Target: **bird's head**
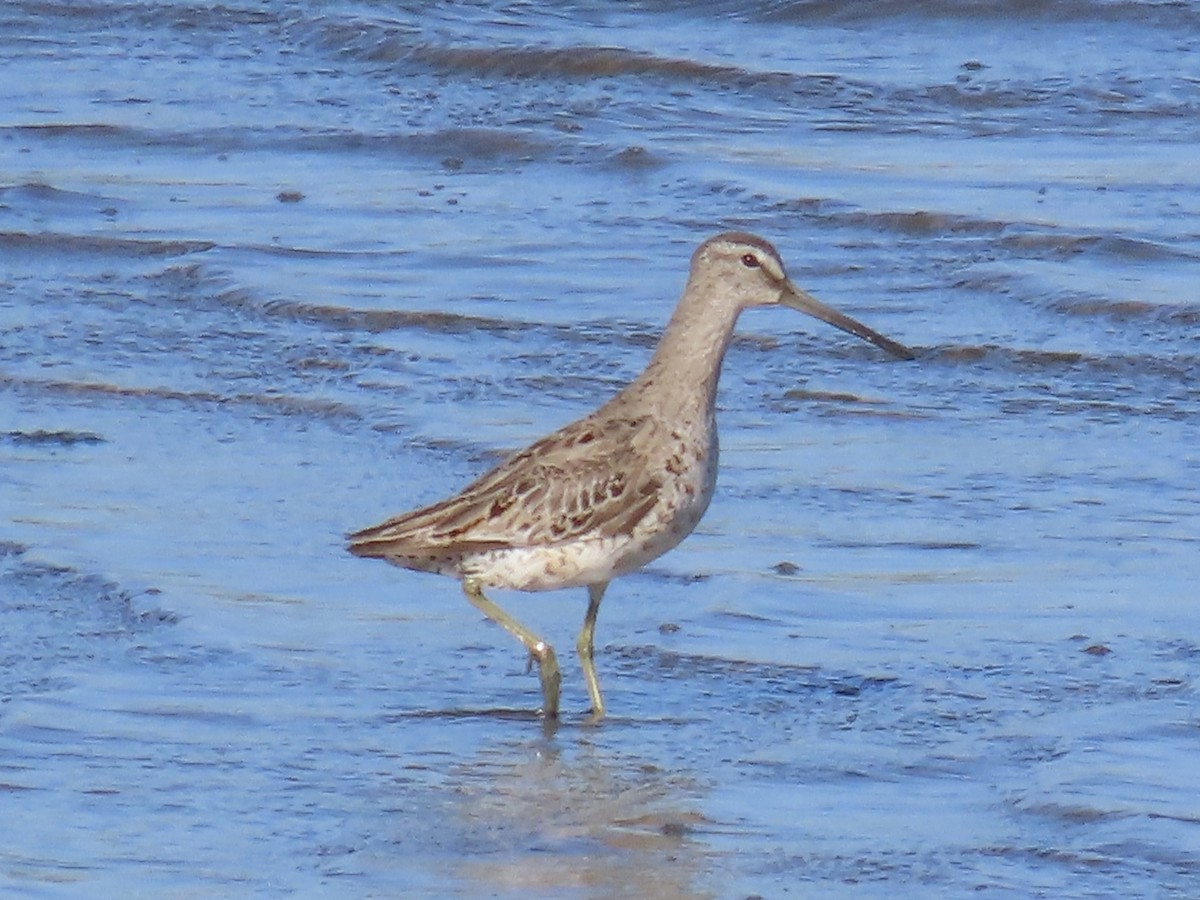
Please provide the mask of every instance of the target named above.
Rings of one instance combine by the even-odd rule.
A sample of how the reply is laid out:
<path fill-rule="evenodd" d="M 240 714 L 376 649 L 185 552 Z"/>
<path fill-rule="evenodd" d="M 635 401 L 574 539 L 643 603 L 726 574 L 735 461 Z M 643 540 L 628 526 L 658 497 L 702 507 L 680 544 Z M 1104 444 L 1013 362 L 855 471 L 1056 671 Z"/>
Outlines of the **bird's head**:
<path fill-rule="evenodd" d="M 880 334 L 854 319 L 831 308 L 799 288 L 788 278 L 780 255 L 770 243 L 756 235 L 740 232 L 725 232 L 706 240 L 694 253 L 691 265 L 691 281 L 700 288 L 718 286 L 721 293 L 732 298 L 740 309 L 758 306 L 787 306 L 805 313 L 869 342 L 900 358 L 912 360 L 915 356 L 912 350 Z"/>

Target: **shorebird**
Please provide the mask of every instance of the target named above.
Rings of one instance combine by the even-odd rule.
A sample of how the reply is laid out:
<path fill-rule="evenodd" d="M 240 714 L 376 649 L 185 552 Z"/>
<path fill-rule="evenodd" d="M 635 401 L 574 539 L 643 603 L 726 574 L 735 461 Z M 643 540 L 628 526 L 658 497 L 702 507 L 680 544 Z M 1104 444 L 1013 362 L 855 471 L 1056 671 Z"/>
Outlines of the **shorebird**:
<path fill-rule="evenodd" d="M 484 587 L 536 591 L 586 586 L 589 602 L 577 645 L 595 722 L 606 713 L 594 664 L 594 630 L 601 601 L 610 580 L 638 569 L 676 546 L 697 526 L 713 495 L 719 465 L 715 399 L 720 369 L 740 312 L 751 307 L 785 306 L 804 312 L 904 359 L 913 359 L 913 351 L 827 306 L 792 283 L 775 248 L 761 237 L 730 231 L 705 240 L 693 254 L 687 285 L 645 371 L 603 406 L 517 452 L 449 498 L 349 535 L 349 552 L 361 557 L 380 558 L 400 567 L 458 577 L 469 602 L 518 639 L 538 666 L 546 720 L 558 718 L 561 675 L 554 648 L 484 595 Z"/>

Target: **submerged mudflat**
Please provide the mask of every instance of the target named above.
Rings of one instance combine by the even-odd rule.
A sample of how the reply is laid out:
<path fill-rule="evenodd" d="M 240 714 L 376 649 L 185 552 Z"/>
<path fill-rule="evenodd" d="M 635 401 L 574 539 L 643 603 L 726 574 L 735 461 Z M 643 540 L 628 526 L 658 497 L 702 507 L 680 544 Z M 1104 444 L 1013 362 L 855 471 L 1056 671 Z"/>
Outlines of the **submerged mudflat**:
<path fill-rule="evenodd" d="M 1197 4 L 1023 6 L 780 4 L 574 4 L 569 14 L 508 5 L 96 3 L 14 3 L 0 20 L 0 726 L 0 884 L 7 893 L 286 896 L 760 896 L 805 895 L 1193 896 L 1200 881 L 1200 805 L 1191 774 L 1199 725 L 1200 354 Z M 696 534 L 645 572 L 613 583 L 601 612 L 596 647 L 611 718 L 593 729 L 572 645 L 586 605 L 581 592 L 503 596 L 504 603 L 558 644 L 564 667 L 564 724 L 547 732 L 532 713 L 540 695 L 518 646 L 465 603 L 454 583 L 348 557 L 342 534 L 454 490 L 504 454 L 602 402 L 644 366 L 699 240 L 730 226 L 759 232 L 777 244 L 797 284 L 919 352 L 907 363 L 785 310 L 746 314 L 720 389 L 723 465 L 716 499 Z"/>

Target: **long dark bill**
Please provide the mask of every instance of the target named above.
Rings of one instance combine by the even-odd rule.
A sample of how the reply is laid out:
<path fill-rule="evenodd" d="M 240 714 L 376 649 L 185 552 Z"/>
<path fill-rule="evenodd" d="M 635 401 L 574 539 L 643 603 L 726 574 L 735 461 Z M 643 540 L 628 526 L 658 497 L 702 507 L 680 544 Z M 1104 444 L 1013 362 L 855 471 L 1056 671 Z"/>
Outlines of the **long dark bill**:
<path fill-rule="evenodd" d="M 916 355 L 911 349 L 884 336 L 854 319 L 824 304 L 808 293 L 798 288 L 789 281 L 780 298 L 780 303 L 810 315 L 850 334 L 872 343 L 898 358 L 909 360 L 914 359 Z"/>

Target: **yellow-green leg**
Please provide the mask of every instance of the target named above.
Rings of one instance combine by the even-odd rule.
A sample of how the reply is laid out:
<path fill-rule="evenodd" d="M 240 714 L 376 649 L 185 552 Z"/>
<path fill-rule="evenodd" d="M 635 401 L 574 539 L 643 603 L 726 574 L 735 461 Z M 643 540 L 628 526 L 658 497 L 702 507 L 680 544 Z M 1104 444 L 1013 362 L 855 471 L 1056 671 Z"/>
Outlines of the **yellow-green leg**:
<path fill-rule="evenodd" d="M 487 617 L 501 626 L 519 640 L 539 666 L 539 676 L 544 700 L 543 715 L 548 719 L 554 719 L 558 717 L 561 676 L 555 652 L 550 645 L 503 610 L 484 595 L 480 583 L 469 577 L 463 581 L 463 589 L 469 601 Z"/>
<path fill-rule="evenodd" d="M 589 603 L 584 622 L 578 637 L 577 648 L 592 706 L 592 722 L 604 718 L 605 710 L 594 665 L 594 633 L 597 616 L 601 601 L 607 587 L 607 582 L 588 586 Z"/>

